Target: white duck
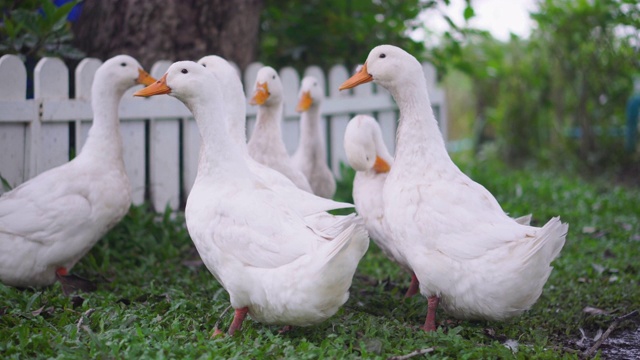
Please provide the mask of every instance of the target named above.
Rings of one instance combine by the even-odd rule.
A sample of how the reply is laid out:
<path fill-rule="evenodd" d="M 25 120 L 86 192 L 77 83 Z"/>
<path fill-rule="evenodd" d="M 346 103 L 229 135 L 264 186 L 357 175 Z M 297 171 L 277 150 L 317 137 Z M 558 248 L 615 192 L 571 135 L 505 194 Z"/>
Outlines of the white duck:
<path fill-rule="evenodd" d="M 388 258 L 398 264 L 411 275 L 411 283 L 404 297 L 411 297 L 419 292 L 419 283 L 407 260 L 397 247 L 384 220 L 384 210 L 382 196 L 384 183 L 393 163 L 393 159 L 384 142 L 379 124 L 373 117 L 365 115 L 358 115 L 351 119 L 345 130 L 344 139 L 344 148 L 349 164 L 356 172 L 353 184 L 353 197 L 357 212 L 363 219 L 369 235 Z M 529 225 L 531 214 L 515 219 L 520 224 Z"/>
<path fill-rule="evenodd" d="M 129 209 L 131 202 L 131 191 L 123 160 L 123 146 L 119 126 L 118 105 L 125 91 L 137 84 L 149 84 L 156 81 L 147 74 L 136 60 L 129 56 L 119 55 L 108 60 L 97 70 L 92 86 L 91 101 L 94 117 L 86 142 L 79 155 L 70 162 L 42 173 L 0 197 L 0 280 L 7 285 L 24 287 L 51 285 L 58 278 L 65 286 L 65 279 L 73 279 L 67 274 L 73 267 L 109 229 L 119 222 Z"/>
<path fill-rule="evenodd" d="M 294 167 L 288 154 L 282 138 L 281 125 L 284 104 L 282 83 L 278 74 L 273 68 L 267 66 L 259 69 L 256 79 L 253 96 L 250 103 L 259 106 L 254 129 L 248 144 L 248 150 L 251 157 L 260 163 L 270 167 L 286 176 L 300 188 L 308 192 L 312 192 L 311 186 L 302 172 Z"/>
<path fill-rule="evenodd" d="M 389 45 L 381 45 L 371 50 L 365 64 L 359 72 L 342 84 L 341 89 L 351 88 L 366 82 L 373 81 L 389 90 L 399 107 L 400 114 L 395 161 L 383 187 L 384 216 L 392 237 L 418 278 L 421 293 L 428 298 L 429 305 L 424 330 L 435 331 L 435 311 L 439 302 L 447 312 L 457 318 L 470 319 L 502 320 L 522 313 L 536 302 L 552 269 L 550 263 L 559 253 L 564 245 L 568 227 L 556 217 L 540 228 L 520 224 L 506 214 L 495 199 L 484 187 L 468 178 L 451 160 L 446 150 L 429 102 L 426 83 L 420 62 L 403 50 Z"/>
<path fill-rule="evenodd" d="M 256 161 L 248 155 L 245 132 L 246 116 L 245 95 L 242 87 L 242 83 L 236 70 L 224 58 L 214 55 L 202 57 L 198 62 L 209 70 L 218 80 L 224 90 L 223 94 L 224 102 L 226 106 L 228 127 L 231 138 L 236 142 L 238 148 L 252 173 L 256 175 L 265 183 L 282 197 L 288 200 L 291 207 L 297 209 L 300 215 L 313 217 L 312 221 L 322 229 L 334 223 L 331 219 L 326 219 L 321 213 L 331 210 L 345 208 L 353 208 L 352 204 L 321 198 L 299 188 L 288 178 L 281 173 Z M 319 218 L 323 219 L 321 224 Z"/>
<path fill-rule="evenodd" d="M 382 197 L 382 192 L 385 181 L 393 163 L 393 158 L 384 143 L 381 130 L 377 122 L 373 117 L 365 115 L 357 115 L 349 121 L 344 133 L 344 147 L 346 156 L 350 165 L 356 172 L 353 184 L 353 197 L 357 212 L 363 219 L 370 236 L 387 257 L 398 264 L 412 276 L 411 283 L 404 297 L 409 297 L 418 293 L 418 283 L 417 279 L 404 255 L 400 252 L 392 238 L 384 220 L 384 213 Z"/>
<path fill-rule="evenodd" d="M 235 310 L 234 320 L 229 330 L 230 335 L 239 329 L 247 312 L 254 319 L 262 323 L 307 326 L 323 321 L 335 313 L 348 298 L 348 290 L 358 263 L 368 247 L 368 236 L 359 218 L 353 218 L 338 236 L 328 241 L 311 230 L 300 215 L 250 171 L 236 142 L 230 136 L 227 127 L 222 91 L 216 78 L 202 66 L 192 62 L 174 62 L 160 81 L 136 93 L 140 97 L 167 93 L 184 102 L 196 119 L 202 138 L 202 153 L 195 182 L 187 201 L 185 213 L 188 231 L 204 263 L 229 294 L 231 303 Z"/>
<path fill-rule="evenodd" d="M 320 106 L 324 98 L 324 91 L 319 84 L 316 78 L 312 76 L 308 76 L 302 79 L 299 95 L 299 101 L 296 111 L 301 112 L 300 123 L 300 136 L 298 148 L 292 157 L 293 166 L 301 171 L 309 182 L 314 194 L 326 198 L 333 198 L 336 190 L 336 182 L 332 172 L 327 164 L 327 157 L 325 141 L 322 136 L 320 117 Z"/>

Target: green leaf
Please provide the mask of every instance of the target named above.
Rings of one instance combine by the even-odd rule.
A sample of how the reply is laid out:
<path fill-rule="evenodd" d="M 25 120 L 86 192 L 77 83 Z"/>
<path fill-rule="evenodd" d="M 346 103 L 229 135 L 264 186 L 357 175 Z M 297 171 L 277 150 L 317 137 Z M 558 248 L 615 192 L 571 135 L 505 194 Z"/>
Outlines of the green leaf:
<path fill-rule="evenodd" d="M 465 9 L 463 14 L 465 21 L 467 21 L 471 18 L 475 16 L 475 12 L 473 8 L 474 7 L 468 6 Z"/>
<path fill-rule="evenodd" d="M 44 15 L 44 18 L 50 18 L 56 13 L 56 9 L 57 9 L 53 2 L 54 1 L 46 0 L 40 0 L 40 3 L 42 11 Z"/>
<path fill-rule="evenodd" d="M 6 193 L 14 188 L 10 185 L 9 181 L 0 174 L 0 183 L 1 183 L 3 188 Z"/>
<path fill-rule="evenodd" d="M 73 2 L 66 3 L 57 8 L 56 9 L 52 15 L 52 20 L 55 24 L 63 20 L 66 22 L 66 18 L 73 8 L 78 2 L 77 1 L 73 1 Z"/>

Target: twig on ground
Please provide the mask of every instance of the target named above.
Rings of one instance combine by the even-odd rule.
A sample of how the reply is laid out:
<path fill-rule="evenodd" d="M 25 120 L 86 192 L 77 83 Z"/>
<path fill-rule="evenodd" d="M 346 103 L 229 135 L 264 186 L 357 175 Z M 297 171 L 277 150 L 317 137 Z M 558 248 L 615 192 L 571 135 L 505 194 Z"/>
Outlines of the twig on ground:
<path fill-rule="evenodd" d="M 83 324 L 84 322 L 84 318 L 87 317 L 87 318 L 93 313 L 96 311 L 94 308 L 90 308 L 90 309 L 83 313 L 77 323 L 77 329 L 79 333 L 81 329 L 86 331 L 89 332 L 90 330 L 87 326 Z"/>
<path fill-rule="evenodd" d="M 627 314 L 616 318 L 606 331 L 602 335 L 595 343 L 592 347 L 587 350 L 582 354 L 584 358 L 591 358 L 602 344 L 610 335 L 622 322 L 630 319 L 636 317 L 639 313 L 637 309 Z"/>
<path fill-rule="evenodd" d="M 390 357 L 386 360 L 404 360 L 409 359 L 413 357 L 433 352 L 436 349 L 433 347 L 430 348 L 420 349 L 412 352 L 405 355 L 395 356 Z"/>

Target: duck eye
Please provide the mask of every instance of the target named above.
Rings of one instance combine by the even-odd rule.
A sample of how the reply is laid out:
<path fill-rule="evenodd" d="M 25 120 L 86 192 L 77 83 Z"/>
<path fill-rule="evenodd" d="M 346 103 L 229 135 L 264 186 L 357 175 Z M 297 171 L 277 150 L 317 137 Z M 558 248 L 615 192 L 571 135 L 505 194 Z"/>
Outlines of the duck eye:
<path fill-rule="evenodd" d="M 126 67 L 126 63 L 124 62 L 123 61 L 120 65 L 120 66 L 125 67 Z"/>
<path fill-rule="evenodd" d="M 183 69 L 180 71 L 184 74 L 187 74 L 188 72 L 188 70 L 187 69 Z"/>
<path fill-rule="evenodd" d="M 272 78 L 273 79 L 275 80 L 276 79 L 276 75 L 273 75 Z"/>
<path fill-rule="evenodd" d="M 206 68 L 206 64 L 204 63 L 201 65 Z"/>
<path fill-rule="evenodd" d="M 387 55 L 383 53 L 379 55 L 379 58 L 385 58 L 386 56 Z"/>
<path fill-rule="evenodd" d="M 313 86 L 317 86 L 317 83 L 315 82 L 314 81 Z"/>

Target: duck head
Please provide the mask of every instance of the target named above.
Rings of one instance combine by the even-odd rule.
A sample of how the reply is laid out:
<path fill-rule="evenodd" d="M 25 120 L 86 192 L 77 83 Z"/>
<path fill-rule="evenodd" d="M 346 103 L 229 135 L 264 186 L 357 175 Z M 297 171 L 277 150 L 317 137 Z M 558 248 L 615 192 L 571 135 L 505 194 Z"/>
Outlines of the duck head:
<path fill-rule="evenodd" d="M 138 84 L 149 85 L 157 80 L 151 77 L 133 57 L 126 55 L 118 55 L 109 59 L 102 64 L 96 72 L 94 83 L 109 82 L 111 88 L 115 88 L 119 92 L 124 92 L 131 87 Z"/>
<path fill-rule="evenodd" d="M 211 95 L 211 89 L 216 81 L 215 77 L 204 67 L 192 61 L 181 61 L 172 64 L 162 78 L 150 85 L 134 93 L 134 96 L 148 97 L 157 95 L 166 94 L 173 96 L 186 103 L 192 102 L 194 100 L 208 101 Z"/>
<path fill-rule="evenodd" d="M 369 116 L 363 115 L 358 115 L 350 120 L 345 131 L 344 140 L 344 147 L 348 162 L 353 169 L 357 171 L 366 171 L 373 170 L 378 173 L 385 173 L 390 171 L 390 162 L 384 159 L 390 157 L 386 151 L 380 151 L 382 139 L 381 131 L 375 119 Z"/>
<path fill-rule="evenodd" d="M 254 93 L 250 101 L 250 104 L 255 105 L 271 105 L 282 101 L 283 95 L 283 86 L 278 73 L 271 67 L 266 66 L 260 69 L 256 77 L 256 81 L 254 87 Z"/>
<path fill-rule="evenodd" d="M 402 49 L 391 45 L 380 45 L 371 50 L 364 65 L 360 69 L 357 73 L 347 80 L 340 86 L 339 90 L 349 89 L 357 86 L 361 84 L 373 81 L 382 86 L 388 89 L 404 84 L 412 83 L 412 79 L 418 76 L 423 76 L 422 68 L 417 59 Z"/>
<path fill-rule="evenodd" d="M 306 76 L 302 81 L 298 97 L 299 101 L 297 106 L 296 111 L 301 112 L 307 111 L 311 106 L 320 104 L 324 98 L 324 91 L 321 85 L 315 77 L 311 76 Z"/>

